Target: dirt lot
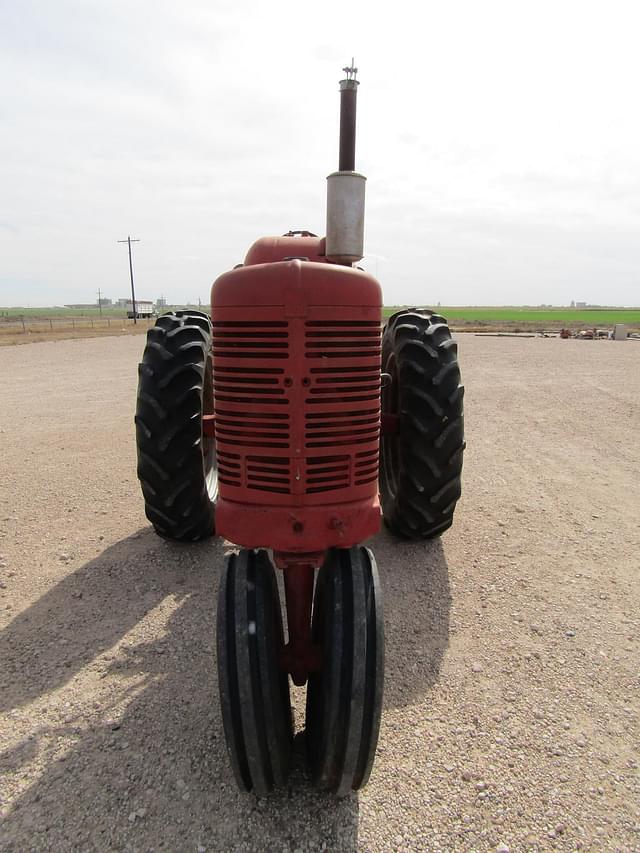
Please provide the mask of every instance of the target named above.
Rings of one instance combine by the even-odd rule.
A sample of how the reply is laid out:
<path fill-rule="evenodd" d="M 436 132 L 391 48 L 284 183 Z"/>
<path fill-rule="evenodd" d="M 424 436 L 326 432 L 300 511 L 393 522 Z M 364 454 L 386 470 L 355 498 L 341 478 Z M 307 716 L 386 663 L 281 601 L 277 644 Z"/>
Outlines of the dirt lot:
<path fill-rule="evenodd" d="M 0 850 L 15 851 L 337 851 L 640 850 L 640 655 L 638 603 L 640 599 L 640 343 L 462 338 L 461 358 L 467 393 L 467 449 L 463 498 L 453 530 L 431 545 L 400 544 L 383 532 L 373 541 L 385 592 L 387 642 L 386 697 L 378 758 L 368 788 L 341 801 L 313 792 L 299 765 L 289 789 L 264 800 L 237 793 L 226 758 L 217 694 L 214 642 L 216 591 L 224 543 L 179 547 L 160 541 L 147 526 L 137 483 L 132 415 L 142 337 L 126 337 L 31 344 L 0 349 L 0 712 Z M 295 693 L 297 726 L 302 725 L 303 693 Z"/>
<path fill-rule="evenodd" d="M 20 319 L 0 323 L 0 347 L 27 344 L 37 342 L 60 341 L 70 339 L 82 339 L 107 336 L 145 334 L 153 320 L 141 319 L 135 324 L 130 320 L 115 318 L 94 319 L 88 318 L 77 318 L 65 320 L 60 318 L 43 319 L 27 319 L 23 326 Z"/>

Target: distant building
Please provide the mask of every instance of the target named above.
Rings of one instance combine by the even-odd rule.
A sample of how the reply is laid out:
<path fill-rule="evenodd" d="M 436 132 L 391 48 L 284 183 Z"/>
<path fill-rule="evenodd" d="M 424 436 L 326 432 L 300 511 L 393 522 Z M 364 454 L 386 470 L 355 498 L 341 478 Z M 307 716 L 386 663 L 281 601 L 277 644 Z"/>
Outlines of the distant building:
<path fill-rule="evenodd" d="M 112 299 L 104 297 L 101 297 L 101 298 L 97 300 L 96 304 L 103 307 L 112 305 Z"/>
<path fill-rule="evenodd" d="M 577 301 L 575 304 L 575 308 L 578 309 L 584 309 L 587 307 L 587 303 L 584 301 Z"/>
<path fill-rule="evenodd" d="M 166 298 L 162 296 L 163 297 L 159 297 L 156 301 L 156 307 L 159 308 L 164 308 L 168 305 L 167 304 Z"/>

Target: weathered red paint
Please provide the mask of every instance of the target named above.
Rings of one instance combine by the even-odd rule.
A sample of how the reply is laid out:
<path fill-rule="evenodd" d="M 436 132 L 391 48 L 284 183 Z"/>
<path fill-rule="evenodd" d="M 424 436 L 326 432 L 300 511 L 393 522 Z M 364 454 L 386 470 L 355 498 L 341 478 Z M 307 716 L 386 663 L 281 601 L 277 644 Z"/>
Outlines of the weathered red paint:
<path fill-rule="evenodd" d="M 203 416 L 202 421 L 202 432 L 203 436 L 210 437 L 215 437 L 215 414 L 209 414 Z"/>
<path fill-rule="evenodd" d="M 380 517 L 377 484 L 380 419 L 380 360 L 381 294 L 378 282 L 369 274 L 343 266 L 293 260 L 241 267 L 220 276 L 212 288 L 214 405 L 219 495 L 216 510 L 217 533 L 244 547 L 266 547 L 288 552 L 322 551 L 333 546 L 350 547 L 378 531 Z"/>
<path fill-rule="evenodd" d="M 285 235 L 277 237 L 263 237 L 257 240 L 249 249 L 244 261 L 244 265 L 252 265 L 282 261 L 292 258 L 305 258 L 309 261 L 324 263 L 328 263 L 325 254 L 325 239 L 316 236 Z"/>
<path fill-rule="evenodd" d="M 321 649 L 312 643 L 311 630 L 311 618 L 314 583 L 315 560 L 305 561 L 298 557 L 286 562 L 283 569 L 287 612 L 288 642 L 282 651 L 280 658 L 280 664 L 283 669 L 291 674 L 293 682 L 301 687 L 307 679 L 309 672 L 321 670 L 322 662 Z"/>

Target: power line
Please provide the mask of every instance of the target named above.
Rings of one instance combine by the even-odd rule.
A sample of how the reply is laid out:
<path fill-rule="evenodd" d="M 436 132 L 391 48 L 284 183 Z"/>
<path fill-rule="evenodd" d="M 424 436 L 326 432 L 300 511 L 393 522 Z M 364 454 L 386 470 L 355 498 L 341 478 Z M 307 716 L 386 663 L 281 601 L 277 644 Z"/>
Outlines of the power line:
<path fill-rule="evenodd" d="M 137 309 L 135 296 L 134 281 L 132 259 L 131 242 L 140 242 L 140 239 L 132 239 L 129 235 L 126 240 L 118 240 L 119 243 L 127 243 L 128 245 L 129 262 L 131 286 L 133 315 L 134 324 L 137 324 Z"/>

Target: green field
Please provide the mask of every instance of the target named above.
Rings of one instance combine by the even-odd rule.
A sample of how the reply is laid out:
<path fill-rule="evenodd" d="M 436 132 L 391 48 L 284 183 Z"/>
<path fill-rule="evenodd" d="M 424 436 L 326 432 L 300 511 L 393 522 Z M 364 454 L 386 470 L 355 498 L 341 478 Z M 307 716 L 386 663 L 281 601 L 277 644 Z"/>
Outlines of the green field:
<path fill-rule="evenodd" d="M 596 308 L 592 309 L 513 307 L 441 307 L 435 309 L 453 325 L 457 324 L 488 325 L 536 325 L 542 328 L 560 326 L 564 325 L 574 327 L 578 326 L 586 328 L 614 326 L 617 322 L 640 328 L 640 309 L 628 308 Z M 395 307 L 384 307 L 385 317 L 400 309 Z"/>

